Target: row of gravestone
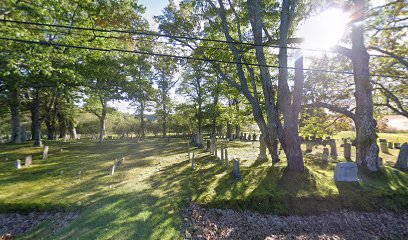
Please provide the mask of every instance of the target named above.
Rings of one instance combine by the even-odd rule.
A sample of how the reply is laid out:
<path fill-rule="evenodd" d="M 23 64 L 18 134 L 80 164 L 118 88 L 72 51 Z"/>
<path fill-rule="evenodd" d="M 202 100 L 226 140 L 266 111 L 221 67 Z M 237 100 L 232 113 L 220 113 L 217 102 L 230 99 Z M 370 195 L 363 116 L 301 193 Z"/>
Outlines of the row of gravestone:
<path fill-rule="evenodd" d="M 44 146 L 42 158 L 43 160 L 47 160 L 48 158 L 48 154 L 49 148 L 48 146 Z M 25 159 L 25 163 L 24 166 L 27 167 L 31 165 L 32 163 L 32 155 L 27 155 Z M 22 169 L 21 160 L 17 159 L 14 163 L 14 167 L 17 169 Z"/>
<path fill-rule="evenodd" d="M 221 144 L 220 159 L 218 156 L 218 152 L 216 143 L 215 139 L 210 139 L 212 140 L 207 140 L 207 144 L 206 151 L 215 156 L 217 160 L 219 160 L 221 164 L 223 164 L 228 171 L 229 166 L 228 149 L 226 144 Z M 240 171 L 240 160 L 238 159 L 233 159 L 233 161 L 232 176 L 237 179 L 241 178 Z M 191 155 L 190 143 L 188 143 L 188 158 L 190 162 L 191 160 L 191 166 L 192 170 L 195 170 L 195 154 L 193 151 Z"/>

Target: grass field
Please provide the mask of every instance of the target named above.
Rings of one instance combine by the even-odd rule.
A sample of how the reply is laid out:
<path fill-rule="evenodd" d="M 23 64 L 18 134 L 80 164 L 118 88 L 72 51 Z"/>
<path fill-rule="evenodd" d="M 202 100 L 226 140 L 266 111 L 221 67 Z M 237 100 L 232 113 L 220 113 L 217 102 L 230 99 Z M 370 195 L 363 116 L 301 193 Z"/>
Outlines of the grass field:
<path fill-rule="evenodd" d="M 170 143 L 160 139 L 149 139 L 144 142 L 136 143 L 116 141 L 109 141 L 103 144 L 86 140 L 71 143 L 55 142 L 46 142 L 50 147 L 50 156 L 48 160 L 41 160 L 41 149 L 32 147 L 28 144 L 15 146 L 7 145 L 0 145 L 0 212 L 59 211 L 77 211 L 80 215 L 71 225 L 54 235 L 50 230 L 54 224 L 52 220 L 42 224 L 33 231 L 18 238 L 23 239 L 183 239 L 184 223 L 183 210 L 193 201 L 206 206 L 241 209 L 248 209 L 264 212 L 280 214 L 311 214 L 347 208 L 368 211 L 384 208 L 397 211 L 408 211 L 408 174 L 391 168 L 396 159 L 397 150 L 391 150 L 390 154 L 384 155 L 386 167 L 376 173 L 359 172 L 360 184 L 336 184 L 333 180 L 334 162 L 324 166 L 320 162 L 322 147 L 315 148 L 311 154 L 304 155 L 308 172 L 301 174 L 296 174 L 285 171 L 285 161 L 272 167 L 269 162 L 259 163 L 255 161 L 258 151 L 259 143 L 242 142 L 229 142 L 228 149 L 230 158 L 238 156 L 241 160 L 241 171 L 243 179 L 238 181 L 231 178 L 231 165 L 228 170 L 216 159 L 200 149 L 193 149 L 196 157 L 196 169 L 192 171 L 187 156 L 187 141 L 172 139 Z M 23 160 L 27 154 L 34 154 L 33 166 L 17 170 L 13 168 L 13 161 L 18 158 Z M 125 157 L 125 163 L 117 168 L 114 176 L 109 176 L 109 169 L 115 158 Z M 344 160 L 340 157 L 337 161 Z"/>

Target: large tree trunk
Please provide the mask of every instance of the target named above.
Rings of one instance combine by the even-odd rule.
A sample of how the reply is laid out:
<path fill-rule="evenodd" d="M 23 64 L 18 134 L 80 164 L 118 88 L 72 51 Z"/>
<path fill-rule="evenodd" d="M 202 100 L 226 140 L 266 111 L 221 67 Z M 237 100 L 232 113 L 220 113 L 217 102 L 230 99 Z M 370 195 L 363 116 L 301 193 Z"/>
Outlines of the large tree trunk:
<path fill-rule="evenodd" d="M 278 121 L 278 129 L 279 139 L 288 161 L 288 169 L 292 171 L 304 171 L 304 164 L 303 155 L 301 151 L 300 140 L 298 134 L 298 115 L 300 106 L 301 96 L 294 94 L 293 103 L 292 102 L 291 94 L 288 83 L 287 55 L 288 35 L 296 2 L 296 1 L 283 0 L 282 6 L 280 30 L 279 59 L 279 78 L 278 82 L 279 94 L 278 98 L 279 102 L 279 110 L 283 115 L 284 123 L 283 125 Z M 294 77 L 303 79 L 303 76 L 299 76 L 299 74 L 303 74 L 303 70 L 300 72 L 296 70 L 297 76 Z M 295 81 L 299 81 L 299 79 L 295 79 Z M 299 65 L 296 69 L 299 70 Z M 303 63 L 301 67 L 303 69 Z"/>
<path fill-rule="evenodd" d="M 106 100 L 101 97 L 100 96 L 100 101 L 102 106 L 102 110 L 101 115 L 99 120 L 100 122 L 100 131 L 99 135 L 100 143 L 103 143 L 105 138 L 106 124 L 107 107 L 107 103 Z"/>
<path fill-rule="evenodd" d="M 56 115 L 58 115 L 59 131 L 59 138 L 61 138 L 65 140 L 67 139 L 67 126 L 65 117 L 63 113 L 60 112 Z"/>
<path fill-rule="evenodd" d="M 73 140 L 77 138 L 77 135 L 75 126 L 73 121 L 69 121 L 68 127 L 69 129 L 70 139 Z"/>
<path fill-rule="evenodd" d="M 34 146 L 42 146 L 41 131 L 40 109 L 40 92 L 38 88 L 37 87 L 34 91 L 34 95 L 31 107 L 32 123 Z"/>
<path fill-rule="evenodd" d="M 20 143 L 21 139 L 20 134 L 20 130 L 19 113 L 19 109 L 20 101 L 19 103 L 18 93 L 16 89 L 12 89 L 10 95 L 10 99 L 11 123 L 11 138 L 10 142 L 14 144 L 16 143 Z"/>
<path fill-rule="evenodd" d="M 145 103 L 143 100 L 141 100 L 140 105 L 140 118 L 141 128 L 140 126 L 141 132 L 141 138 L 144 139 L 145 139 L 145 121 L 144 117 Z"/>
<path fill-rule="evenodd" d="M 356 159 L 357 164 L 366 168 L 372 171 L 377 171 L 379 167 L 378 158 L 379 149 L 377 143 L 376 124 L 377 124 L 373 116 L 373 109 L 372 86 L 370 79 L 369 62 L 369 55 L 364 44 L 364 25 L 360 23 L 364 21 L 365 5 L 365 0 L 354 0 L 355 8 L 358 12 L 354 21 L 359 23 L 357 24 L 352 24 L 352 32 L 351 36 L 352 40 L 352 60 L 354 76 L 354 80 L 356 89 L 355 95 L 356 99 L 356 109 L 355 111 L 356 119 L 355 123 L 356 127 L 356 146 L 357 150 Z"/>
<path fill-rule="evenodd" d="M 167 107 L 163 99 L 163 122 L 162 126 L 163 130 L 162 128 L 163 133 L 163 137 L 166 137 L 167 135 Z"/>

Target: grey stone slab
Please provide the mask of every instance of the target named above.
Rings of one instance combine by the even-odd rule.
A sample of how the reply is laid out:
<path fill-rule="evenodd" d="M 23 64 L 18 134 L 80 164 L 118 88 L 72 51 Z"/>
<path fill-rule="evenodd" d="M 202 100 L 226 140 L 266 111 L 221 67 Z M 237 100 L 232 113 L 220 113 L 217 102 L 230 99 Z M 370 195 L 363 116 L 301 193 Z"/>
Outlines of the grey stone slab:
<path fill-rule="evenodd" d="M 358 170 L 356 163 L 352 162 L 340 162 L 342 163 L 337 163 L 335 170 L 335 174 L 334 177 L 336 182 L 359 182 L 358 175 L 357 176 Z"/>

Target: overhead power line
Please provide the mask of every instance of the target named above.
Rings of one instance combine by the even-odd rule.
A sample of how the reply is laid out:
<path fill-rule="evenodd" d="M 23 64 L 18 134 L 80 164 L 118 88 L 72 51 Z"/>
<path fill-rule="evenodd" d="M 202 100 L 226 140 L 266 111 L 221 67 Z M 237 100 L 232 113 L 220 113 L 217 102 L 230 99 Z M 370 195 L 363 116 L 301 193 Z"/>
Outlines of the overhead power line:
<path fill-rule="evenodd" d="M 135 54 L 150 55 L 148 56 L 166 57 L 180 59 L 193 60 L 198 61 L 219 63 L 247 65 L 252 66 L 262 67 L 277 68 L 275 69 L 283 68 L 291 70 L 295 70 L 295 67 L 280 67 L 276 65 L 259 64 L 230 61 L 221 60 L 206 58 L 201 58 L 188 56 L 184 56 L 168 54 L 148 52 L 136 50 L 130 50 L 111 48 L 99 48 L 83 46 L 66 44 L 41 41 L 37 41 L 21 39 L 0 37 L 0 40 L 17 42 L 21 43 L 30 44 L 42 45 L 43 46 L 62 47 L 78 49 L 94 51 L 113 52 L 121 52 Z M 319 72 L 340 74 L 351 75 L 356 75 L 352 72 L 327 70 L 319 69 L 313 69 L 305 68 L 302 70 L 306 71 Z M 406 79 L 402 77 L 398 76 L 375 74 L 370 74 L 370 76 L 377 77 L 404 79 Z"/>
<path fill-rule="evenodd" d="M 180 36 L 176 35 L 164 34 L 149 31 L 131 30 L 110 29 L 102 28 L 98 28 L 80 27 L 67 25 L 53 24 L 42 23 L 26 21 L 21 21 L 4 19 L 0 19 L 1 22 L 12 23 L 16 24 L 41 26 L 61 28 L 77 30 L 84 31 L 101 32 L 106 33 L 116 33 L 129 34 L 149 36 L 158 37 L 163 37 L 171 39 L 180 39 L 201 41 L 208 42 L 212 42 L 228 44 L 244 45 L 253 47 L 257 47 L 261 46 L 263 47 L 278 48 L 283 48 L 275 44 L 257 44 L 246 42 L 231 41 L 215 39 L 203 38 L 198 37 Z M 336 51 L 330 50 L 315 49 L 307 48 L 286 46 L 284 48 L 298 50 L 320 52 L 337 53 Z M 382 55 L 370 54 L 370 56 L 375 57 L 389 58 L 389 56 Z"/>

